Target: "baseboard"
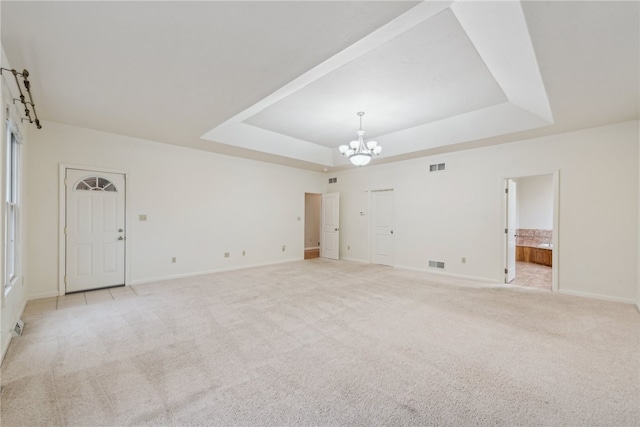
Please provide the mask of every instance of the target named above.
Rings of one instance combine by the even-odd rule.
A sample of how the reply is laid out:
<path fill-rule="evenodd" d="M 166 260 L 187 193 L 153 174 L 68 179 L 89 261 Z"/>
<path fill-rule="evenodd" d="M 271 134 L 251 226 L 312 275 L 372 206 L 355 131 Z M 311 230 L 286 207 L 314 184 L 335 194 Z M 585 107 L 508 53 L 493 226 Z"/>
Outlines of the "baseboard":
<path fill-rule="evenodd" d="M 28 296 L 28 300 L 30 301 L 44 298 L 55 297 L 59 295 L 57 291 L 51 291 L 49 292 L 45 292 Z"/>
<path fill-rule="evenodd" d="M 316 247 L 314 247 L 304 248 L 305 251 L 312 250 L 318 250 L 321 248 L 318 246 Z"/>
<path fill-rule="evenodd" d="M 638 308 L 638 304 L 632 299 L 621 298 L 602 295 L 585 292 L 569 290 L 560 289 L 558 293 L 566 295 L 582 297 L 588 298 L 608 301 L 629 304 L 634 304 Z"/>
<path fill-rule="evenodd" d="M 25 299 L 20 309 L 17 316 L 11 323 L 11 328 L 7 332 L 9 335 L 8 339 L 4 345 L 1 350 L 0 359 L 0 366 L 4 360 L 6 353 L 13 338 L 12 330 L 16 323 L 21 318 L 23 314 L 27 304 L 27 300 Z"/>
<path fill-rule="evenodd" d="M 304 260 L 303 256 L 290 259 L 270 262 L 264 263 L 241 266 L 230 267 L 204 271 L 186 273 L 167 276 L 161 276 L 153 278 L 133 280 L 128 285 L 136 285 L 171 280 L 194 277 L 217 273 L 241 270 L 247 269 L 287 263 L 292 262 L 300 261 Z"/>
<path fill-rule="evenodd" d="M 367 260 L 357 259 L 341 257 L 340 256 L 339 260 L 344 261 L 360 263 L 369 263 Z"/>
<path fill-rule="evenodd" d="M 452 273 L 445 271 L 437 271 L 423 268 L 419 268 L 407 266 L 403 266 L 399 265 L 394 267 L 401 269 L 420 272 L 425 273 L 430 275 L 450 277 L 453 278 L 467 280 L 493 284 L 501 284 L 500 282 L 495 280 L 482 277 L 465 275 L 458 274 Z"/>

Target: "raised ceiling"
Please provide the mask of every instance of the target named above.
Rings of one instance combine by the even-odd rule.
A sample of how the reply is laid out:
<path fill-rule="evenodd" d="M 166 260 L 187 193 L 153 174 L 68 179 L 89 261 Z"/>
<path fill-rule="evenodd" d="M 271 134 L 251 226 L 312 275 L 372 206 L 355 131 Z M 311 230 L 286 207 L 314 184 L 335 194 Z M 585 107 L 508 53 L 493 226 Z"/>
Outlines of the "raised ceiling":
<path fill-rule="evenodd" d="M 29 69 L 40 119 L 157 141 L 316 170 L 350 167 L 336 148 L 356 137 L 358 111 L 364 111 L 365 140 L 374 138 L 384 147 L 378 163 L 450 150 L 499 143 L 639 118 L 639 8 L 637 2 L 545 2 L 489 1 L 406 2 L 402 1 L 258 2 L 1 2 L 2 44 L 12 67 Z"/>

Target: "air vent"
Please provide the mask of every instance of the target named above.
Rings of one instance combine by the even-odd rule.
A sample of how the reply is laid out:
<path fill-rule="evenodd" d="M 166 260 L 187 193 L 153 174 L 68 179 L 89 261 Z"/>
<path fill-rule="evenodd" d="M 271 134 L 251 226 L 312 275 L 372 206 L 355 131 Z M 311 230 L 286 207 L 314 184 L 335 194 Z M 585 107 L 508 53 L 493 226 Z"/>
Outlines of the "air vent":
<path fill-rule="evenodd" d="M 436 172 L 445 170 L 445 163 L 441 163 L 437 164 L 434 164 L 430 165 L 429 170 L 431 172 Z"/>
<path fill-rule="evenodd" d="M 329 178 L 329 184 L 336 183 L 337 183 L 337 177 L 333 177 L 335 178 Z"/>
<path fill-rule="evenodd" d="M 444 262 L 429 260 L 429 267 L 432 268 L 444 269 L 445 265 L 445 263 Z"/>

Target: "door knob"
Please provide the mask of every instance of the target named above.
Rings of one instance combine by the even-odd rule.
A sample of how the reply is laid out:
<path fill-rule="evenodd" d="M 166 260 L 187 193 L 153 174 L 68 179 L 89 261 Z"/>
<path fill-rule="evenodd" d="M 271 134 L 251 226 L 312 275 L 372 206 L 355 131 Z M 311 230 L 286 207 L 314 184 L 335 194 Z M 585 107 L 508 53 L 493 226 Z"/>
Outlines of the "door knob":
<path fill-rule="evenodd" d="M 338 231 L 340 229 L 336 228 L 335 227 L 334 231 Z"/>
<path fill-rule="evenodd" d="M 119 232 L 123 232 L 123 229 L 121 228 L 117 231 Z"/>
<path fill-rule="evenodd" d="M 391 229 L 390 234 L 394 234 L 394 231 L 392 230 Z"/>
<path fill-rule="evenodd" d="M 117 240 L 124 240 L 123 236 L 119 236 Z"/>

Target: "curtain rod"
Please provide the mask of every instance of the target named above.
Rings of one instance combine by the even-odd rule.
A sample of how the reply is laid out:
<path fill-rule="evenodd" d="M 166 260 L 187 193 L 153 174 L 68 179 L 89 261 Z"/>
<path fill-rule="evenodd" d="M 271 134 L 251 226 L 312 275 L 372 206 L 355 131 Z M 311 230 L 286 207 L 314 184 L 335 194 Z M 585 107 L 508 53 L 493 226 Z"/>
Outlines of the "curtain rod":
<path fill-rule="evenodd" d="M 31 123 L 35 123 L 37 128 L 41 129 L 42 127 L 39 120 L 37 116 L 35 105 L 33 99 L 30 88 L 31 88 L 29 80 L 28 79 L 29 73 L 25 68 L 22 73 L 20 73 L 14 69 L 0 68 L 0 76 L 2 73 L 2 71 L 8 71 L 12 73 L 19 91 L 20 97 L 19 99 L 15 98 L 13 100 L 13 104 L 17 99 L 24 105 L 26 118 L 22 118 L 22 121 L 27 120 Z M 23 80 L 23 85 L 29 97 L 29 101 L 26 100 L 21 86 L 18 79 L 18 76 L 21 76 Z M 29 109 L 29 105 L 31 105 L 33 112 L 33 120 L 31 116 L 31 112 Z"/>

